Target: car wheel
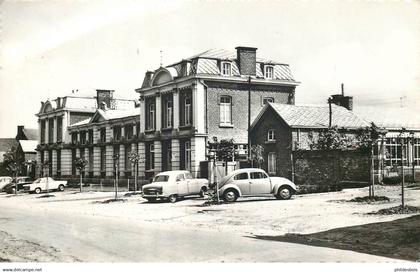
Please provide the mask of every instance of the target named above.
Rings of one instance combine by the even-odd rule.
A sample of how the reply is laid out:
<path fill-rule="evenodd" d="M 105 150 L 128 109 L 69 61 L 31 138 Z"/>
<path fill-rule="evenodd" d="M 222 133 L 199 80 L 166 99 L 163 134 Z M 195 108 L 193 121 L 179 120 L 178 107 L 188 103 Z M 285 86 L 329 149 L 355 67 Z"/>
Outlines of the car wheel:
<path fill-rule="evenodd" d="M 37 188 L 33 191 L 37 194 L 40 194 L 41 193 L 41 189 L 39 188 Z"/>
<path fill-rule="evenodd" d="M 277 199 L 285 200 L 290 199 L 292 195 L 292 191 L 290 187 L 288 186 L 284 186 L 280 187 L 276 196 Z"/>
<path fill-rule="evenodd" d="M 64 191 L 65 187 L 64 189 L 64 185 L 60 184 L 62 185 L 59 185 L 58 190 L 60 191 Z"/>
<path fill-rule="evenodd" d="M 236 191 L 232 189 L 229 189 L 224 192 L 223 197 L 224 201 L 229 202 L 234 202 L 236 201 L 238 197 L 238 193 Z"/>
<path fill-rule="evenodd" d="M 16 190 L 17 189 L 13 188 L 11 190 L 11 194 L 15 194 Z"/>
<path fill-rule="evenodd" d="M 174 195 L 170 195 L 168 198 L 168 199 L 170 203 L 175 203 L 177 200 L 177 196 L 173 194 Z"/>

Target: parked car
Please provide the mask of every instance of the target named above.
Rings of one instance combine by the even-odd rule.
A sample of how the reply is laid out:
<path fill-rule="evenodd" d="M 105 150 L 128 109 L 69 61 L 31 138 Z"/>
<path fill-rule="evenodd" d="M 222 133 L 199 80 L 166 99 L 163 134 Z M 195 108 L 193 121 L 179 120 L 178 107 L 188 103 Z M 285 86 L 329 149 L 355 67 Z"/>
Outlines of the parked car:
<path fill-rule="evenodd" d="M 259 196 L 270 196 L 274 195 L 277 199 L 290 199 L 292 195 L 296 193 L 296 185 L 287 178 L 279 177 L 269 177 L 264 170 L 255 168 L 248 168 L 233 171 L 221 179 L 219 183 L 219 193 L 225 202 L 232 202 L 236 201 L 238 197 Z"/>
<path fill-rule="evenodd" d="M 194 195 L 198 195 L 203 196 L 208 189 L 209 183 L 207 179 L 201 179 L 193 178 L 192 174 L 188 171 L 181 170 L 179 171 L 169 171 L 160 173 L 155 176 L 151 184 L 145 185 L 142 188 L 142 197 L 146 199 L 150 202 L 156 201 L 158 199 L 167 199 L 172 203 L 176 202 L 179 197 Z"/>
<path fill-rule="evenodd" d="M 43 191 L 47 191 L 47 184 L 49 190 L 53 190 L 64 191 L 66 184 L 67 186 L 67 181 L 59 180 L 54 180 L 53 178 L 49 177 L 41 177 L 43 178 L 39 178 L 32 183 L 24 186 L 23 189 L 27 192 L 39 194 Z"/>
<path fill-rule="evenodd" d="M 3 191 L 9 194 L 14 194 L 16 190 L 16 181 L 17 183 L 17 187 L 18 191 L 21 191 L 25 185 L 32 183 L 33 181 L 30 177 L 24 176 L 19 176 L 21 177 L 16 177 L 12 179 L 12 181 L 3 188 Z"/>
<path fill-rule="evenodd" d="M 11 177 L 7 176 L 1 176 L 0 179 L 0 192 L 4 190 L 2 189 L 13 180 Z"/>

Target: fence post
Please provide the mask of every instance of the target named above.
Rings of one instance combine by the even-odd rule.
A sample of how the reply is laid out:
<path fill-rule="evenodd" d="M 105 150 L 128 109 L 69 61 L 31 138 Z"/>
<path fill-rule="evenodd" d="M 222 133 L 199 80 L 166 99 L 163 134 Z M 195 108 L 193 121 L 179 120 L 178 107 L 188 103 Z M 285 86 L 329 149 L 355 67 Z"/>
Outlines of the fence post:
<path fill-rule="evenodd" d="M 129 192 L 130 191 L 129 187 L 130 181 L 130 179 L 127 179 L 127 191 Z"/>

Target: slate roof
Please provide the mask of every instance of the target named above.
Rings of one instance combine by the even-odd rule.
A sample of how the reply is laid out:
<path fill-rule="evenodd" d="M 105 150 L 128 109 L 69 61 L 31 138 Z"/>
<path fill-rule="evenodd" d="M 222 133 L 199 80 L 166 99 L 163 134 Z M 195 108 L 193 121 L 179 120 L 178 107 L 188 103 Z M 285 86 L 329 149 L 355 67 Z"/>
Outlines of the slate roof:
<path fill-rule="evenodd" d="M 355 108 L 355 111 L 360 117 L 368 122 L 373 122 L 377 126 L 382 128 L 399 130 L 403 128 L 411 130 L 420 130 L 420 115 L 419 111 L 413 108 L 406 107 L 402 108 L 398 107 L 387 107 L 386 109 L 382 109 L 377 107 L 371 107 L 368 106 L 364 107 L 359 107 Z"/>
<path fill-rule="evenodd" d="M 38 130 L 36 129 L 24 128 L 23 131 L 28 141 L 29 140 L 38 140 Z"/>
<path fill-rule="evenodd" d="M 20 140 L 19 143 L 24 153 L 35 152 L 37 151 L 35 150 L 37 146 L 38 142 L 37 140 Z"/>
<path fill-rule="evenodd" d="M 140 114 L 140 109 L 138 108 L 130 108 L 132 109 L 120 110 L 106 110 L 98 109 L 94 115 L 91 118 L 85 119 L 81 121 L 71 125 L 70 128 L 89 124 L 89 123 L 93 123 L 93 120 L 99 115 L 105 120 L 119 119 L 134 116 L 139 116 Z"/>
<path fill-rule="evenodd" d="M 328 128 L 329 122 L 329 105 L 293 105 L 272 103 L 268 103 L 261 111 L 255 120 L 252 125 L 253 126 L 258 122 L 264 112 L 270 107 L 292 128 Z M 357 116 L 354 112 L 350 111 L 343 107 L 332 104 L 332 126 L 336 126 L 340 128 L 356 129 L 369 126 L 368 122 Z"/>

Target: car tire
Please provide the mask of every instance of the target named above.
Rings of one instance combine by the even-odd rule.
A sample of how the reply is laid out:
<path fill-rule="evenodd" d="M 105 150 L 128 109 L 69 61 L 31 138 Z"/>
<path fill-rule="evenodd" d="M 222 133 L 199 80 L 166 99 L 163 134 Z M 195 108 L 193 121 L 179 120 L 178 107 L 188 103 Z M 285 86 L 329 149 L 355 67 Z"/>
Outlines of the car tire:
<path fill-rule="evenodd" d="M 175 203 L 177 201 L 177 197 L 174 193 L 172 196 L 171 194 L 168 198 L 168 201 L 171 203 Z"/>
<path fill-rule="evenodd" d="M 11 194 L 15 194 L 16 193 L 16 189 L 14 188 L 13 187 L 10 191 Z"/>
<path fill-rule="evenodd" d="M 59 185 L 58 190 L 60 191 L 64 191 L 65 188 L 64 185 L 60 184 L 62 185 Z"/>
<path fill-rule="evenodd" d="M 35 194 L 40 194 L 41 192 L 41 188 L 37 188 L 34 190 Z"/>
<path fill-rule="evenodd" d="M 289 186 L 284 186 L 280 187 L 277 193 L 276 198 L 281 200 L 285 200 L 290 199 L 293 193 L 292 193 L 293 191 L 291 187 Z"/>
<path fill-rule="evenodd" d="M 230 189 L 226 190 L 223 194 L 223 200 L 226 202 L 231 203 L 236 201 L 238 197 L 238 194 L 236 190 L 232 189 Z"/>

